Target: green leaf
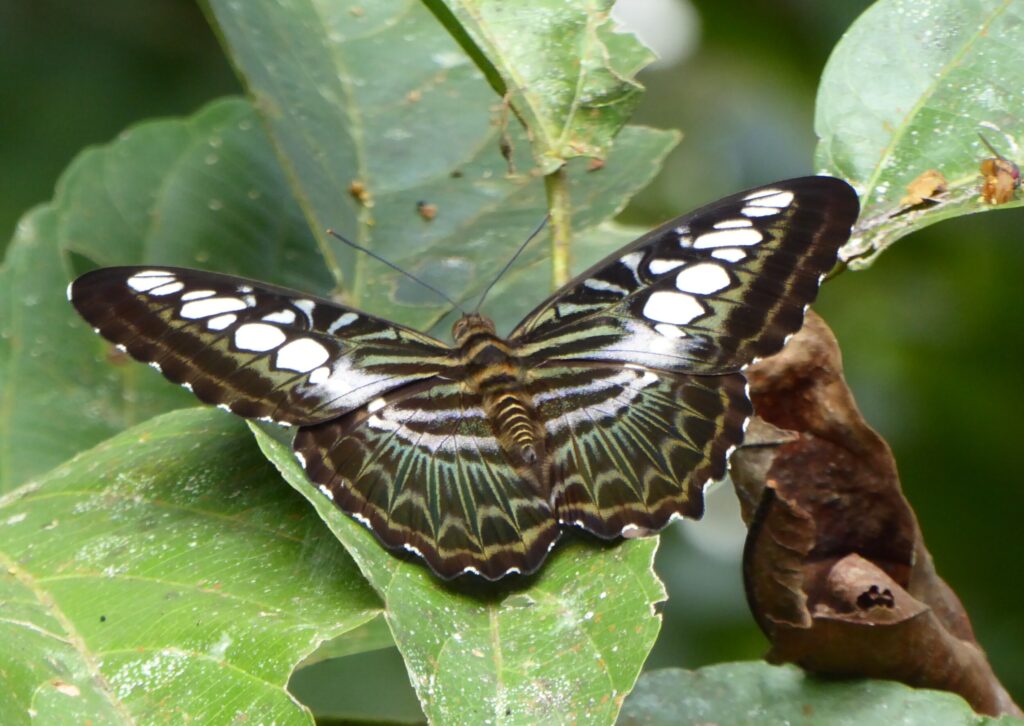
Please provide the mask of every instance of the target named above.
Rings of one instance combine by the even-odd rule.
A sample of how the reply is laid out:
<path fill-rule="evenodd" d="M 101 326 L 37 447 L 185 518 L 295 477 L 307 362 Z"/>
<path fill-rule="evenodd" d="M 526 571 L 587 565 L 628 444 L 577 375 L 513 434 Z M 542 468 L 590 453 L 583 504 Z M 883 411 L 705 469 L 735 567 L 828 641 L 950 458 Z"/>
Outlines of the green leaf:
<path fill-rule="evenodd" d="M 215 410 L 189 410 L 172 413 L 131 429 L 0 499 L 0 595 L 5 615 L 0 624 L 0 671 L 6 675 L 0 694 L 0 723 L 82 723 L 177 722 L 227 723 L 244 716 L 249 722 L 310 723 L 308 716 L 284 689 L 293 666 L 322 642 L 361 625 L 379 613 L 379 601 L 360 578 L 351 559 L 266 462 L 242 422 Z"/>
<path fill-rule="evenodd" d="M 821 140 L 817 152 L 818 167 L 850 181 L 861 194 L 862 214 L 854 235 L 840 254 L 854 267 L 866 267 L 882 250 L 910 232 L 938 221 L 992 208 L 980 200 L 979 161 L 992 155 L 977 136 L 983 133 L 1004 156 L 1020 161 L 1020 120 L 1024 115 L 1024 49 L 1019 28 L 1024 21 L 1024 8 L 1009 0 L 879 0 L 854 23 L 837 46 L 824 71 L 817 100 L 816 130 Z M 944 173 L 950 187 L 937 206 L 900 213 L 907 184 L 931 168 Z M 999 208 L 1017 207 L 1023 203 L 1019 198 Z"/>
<path fill-rule="evenodd" d="M 364 575 L 384 600 L 386 616 L 426 715 L 434 723 L 535 723 L 553 718 L 597 724 L 613 722 L 625 695 L 632 687 L 661 625 L 653 605 L 664 599 L 664 589 L 650 568 L 657 542 L 654 537 L 605 546 L 588 539 L 559 545 L 538 576 L 516 583 L 510 579 L 494 586 L 470 579 L 443 586 L 420 562 L 407 562 L 384 550 L 370 532 L 340 512 L 308 482 L 277 430 L 253 425 L 259 444 L 289 482 L 310 501 L 351 554 Z"/>
<path fill-rule="evenodd" d="M 1009 717 L 995 719 L 977 715 L 961 697 L 947 692 L 913 689 L 897 682 L 869 680 L 827 680 L 815 678 L 792 666 L 773 666 L 760 662 L 719 664 L 694 671 L 667 669 L 645 673 L 623 708 L 619 726 L 672 726 L 685 723 L 713 723 L 719 726 L 752 726 L 788 723 L 801 724 L 819 723 L 831 726 L 858 726 L 862 724 L 971 726 L 1024 723 Z"/>
<path fill-rule="evenodd" d="M 322 292 L 330 289 L 330 279 L 321 265 L 314 241 L 288 189 L 267 138 L 249 104 L 237 99 L 214 103 L 190 119 L 147 123 L 126 132 L 115 143 L 83 152 L 63 175 L 53 202 L 27 215 L 17 230 L 0 273 L 0 491 L 10 489 L 125 428 L 166 410 L 194 404 L 194 399 L 152 371 L 128 361 L 86 327 L 68 303 L 64 291 L 74 274 L 94 265 L 158 263 L 206 267 Z"/>
<path fill-rule="evenodd" d="M 480 72 L 423 6 L 398 0 L 365 3 L 352 0 L 325 5 L 309 0 L 280 3 L 209 0 L 208 6 L 231 56 L 265 120 L 311 227 L 320 235 L 327 263 L 348 302 L 415 327 L 431 328 L 451 307 L 436 296 L 321 232 L 329 226 L 445 291 L 457 301 L 472 301 L 547 212 L 544 184 L 532 173 L 528 142 L 520 129 L 510 129 L 517 173 L 512 175 L 499 150 L 500 131 L 493 116 L 494 94 Z M 678 135 L 642 128 L 620 138 L 615 157 L 599 172 L 584 173 L 582 164 L 572 170 L 575 230 L 580 231 L 610 218 L 646 182 Z M 549 275 L 524 281 L 515 291 L 520 299 L 539 302 L 547 295 Z M 416 210 L 420 200 L 437 206 L 437 218 L 426 222 Z M 373 206 L 360 204 L 349 191 L 353 181 L 363 186 Z M 538 239 L 526 264 L 548 252 Z"/>
<path fill-rule="evenodd" d="M 629 119 L 641 97 L 642 88 L 634 79 L 635 74 L 653 59 L 653 53 L 629 32 L 617 32 L 609 15 L 614 0 L 593 0 L 583 3 L 552 2 L 512 3 L 501 0 L 427 0 L 427 4 L 462 45 L 475 51 L 471 53 L 500 95 L 505 96 L 529 131 L 536 162 L 544 175 L 555 171 L 569 159 L 579 156 L 605 158 L 613 138 Z"/>
<path fill-rule="evenodd" d="M 424 724 L 425 718 L 410 683 L 407 671 L 400 653 L 393 647 L 321 662 L 296 672 L 289 684 L 289 690 L 313 712 L 317 724 L 334 724 L 350 726 L 354 724 Z"/>
<path fill-rule="evenodd" d="M 349 656 L 384 649 L 393 648 L 395 644 L 387 625 L 383 617 L 378 617 L 349 632 L 334 640 L 328 641 L 322 644 L 300 664 L 300 668 L 310 666 L 326 660 L 339 659 Z"/>

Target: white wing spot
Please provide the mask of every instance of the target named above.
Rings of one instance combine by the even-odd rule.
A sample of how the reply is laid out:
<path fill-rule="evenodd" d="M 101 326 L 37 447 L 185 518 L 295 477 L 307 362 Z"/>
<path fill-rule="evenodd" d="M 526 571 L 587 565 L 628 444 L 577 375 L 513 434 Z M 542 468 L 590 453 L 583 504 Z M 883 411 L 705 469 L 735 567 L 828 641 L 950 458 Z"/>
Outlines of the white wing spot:
<path fill-rule="evenodd" d="M 162 373 L 162 368 L 160 363 L 155 361 L 153 361 L 148 363 L 149 366 Z"/>
<path fill-rule="evenodd" d="M 244 301 L 237 298 L 218 297 L 214 298 L 197 300 L 185 303 L 178 312 L 180 317 L 194 320 L 245 309 L 247 307 Z"/>
<path fill-rule="evenodd" d="M 205 289 L 188 292 L 181 296 L 182 301 L 187 301 L 198 300 L 214 296 L 217 293 L 213 290 Z"/>
<path fill-rule="evenodd" d="M 173 281 L 171 282 L 149 290 L 147 294 L 154 296 L 164 296 L 178 292 L 184 289 L 185 285 L 179 281 Z"/>
<path fill-rule="evenodd" d="M 320 385 L 326 382 L 330 376 L 330 369 L 326 366 L 321 366 L 312 371 L 308 380 L 311 385 Z"/>
<path fill-rule="evenodd" d="M 657 291 L 650 295 L 643 309 L 643 314 L 646 318 L 659 322 L 678 324 L 684 324 L 688 323 L 704 314 L 704 307 L 691 295 L 679 292 Z"/>
<path fill-rule="evenodd" d="M 767 187 L 755 190 L 743 197 L 743 201 L 747 201 L 768 197 L 782 193 L 782 191 L 776 188 Z"/>
<path fill-rule="evenodd" d="M 623 295 L 627 294 L 627 290 L 620 286 L 597 278 L 589 278 L 584 281 L 584 286 L 591 289 Z"/>
<path fill-rule="evenodd" d="M 224 314 L 211 318 L 207 321 L 206 325 L 209 330 L 222 330 L 230 326 L 237 320 L 237 316 L 233 314 Z"/>
<path fill-rule="evenodd" d="M 141 292 L 145 292 L 159 286 L 173 282 L 175 278 L 172 273 L 158 270 L 145 270 L 137 273 L 128 278 L 127 285 L 134 290 Z"/>
<path fill-rule="evenodd" d="M 239 293 L 246 294 L 253 292 L 253 288 L 248 285 L 240 285 L 237 289 Z"/>
<path fill-rule="evenodd" d="M 234 334 L 235 345 L 238 349 L 256 352 L 265 352 L 278 347 L 286 340 L 286 336 L 279 328 L 263 323 L 248 323 L 239 327 Z"/>
<path fill-rule="evenodd" d="M 327 332 L 332 334 L 341 328 L 350 325 L 358 319 L 358 315 L 352 312 L 346 312 L 337 318 L 329 327 Z"/>
<path fill-rule="evenodd" d="M 634 252 L 623 256 L 618 261 L 630 271 L 635 273 L 637 268 L 643 257 L 643 253 L 638 252 Z"/>
<path fill-rule="evenodd" d="M 302 468 L 305 469 L 307 465 L 306 457 L 301 452 L 297 451 L 293 451 L 294 456 L 299 463 Z"/>
<path fill-rule="evenodd" d="M 274 365 L 279 369 L 293 370 L 302 373 L 307 373 L 321 366 L 329 357 L 329 352 L 322 344 L 310 338 L 299 338 L 288 343 L 279 349 Z"/>
<path fill-rule="evenodd" d="M 746 199 L 750 204 L 750 206 L 765 207 L 771 207 L 783 209 L 791 205 L 794 199 L 794 194 L 788 191 L 782 192 L 775 190 L 765 190 L 771 193 L 754 197 L 747 197 Z"/>
<path fill-rule="evenodd" d="M 371 523 L 369 519 L 363 514 L 354 512 L 350 515 L 359 522 L 368 527 L 371 527 Z"/>
<path fill-rule="evenodd" d="M 316 306 L 315 302 L 309 299 L 300 298 L 291 301 L 293 306 L 299 309 L 312 324 L 313 312 Z"/>
<path fill-rule="evenodd" d="M 772 207 L 765 207 L 749 206 L 742 208 L 741 213 L 745 216 L 753 218 L 771 216 L 779 213 L 782 210 Z"/>
<path fill-rule="evenodd" d="M 701 249 L 726 246 L 747 246 L 760 243 L 763 238 L 760 232 L 752 228 L 724 230 L 702 234 L 695 240 L 694 248 Z"/>
<path fill-rule="evenodd" d="M 385 399 L 381 398 L 373 399 L 367 406 L 368 413 L 374 413 L 378 411 L 384 407 L 386 403 Z"/>
<path fill-rule="evenodd" d="M 296 321 L 296 316 L 295 312 L 289 309 L 285 309 L 268 314 L 262 317 L 263 321 L 285 324 L 292 324 Z"/>
<path fill-rule="evenodd" d="M 652 259 L 648 266 L 651 273 L 655 275 L 659 275 L 668 272 L 685 264 L 683 260 L 663 259 Z"/>
<path fill-rule="evenodd" d="M 725 220 L 714 224 L 713 228 L 717 230 L 744 228 L 751 227 L 752 223 L 746 219 L 733 219 L 731 220 Z"/>
<path fill-rule="evenodd" d="M 734 263 L 741 261 L 746 258 L 746 253 L 744 250 L 737 248 L 720 248 L 712 251 L 711 256 L 714 258 Z"/>
<path fill-rule="evenodd" d="M 702 295 L 713 293 L 728 287 L 732 283 L 728 274 L 720 265 L 712 263 L 700 263 L 685 268 L 676 276 L 676 287 L 683 292 Z"/>
<path fill-rule="evenodd" d="M 326 497 L 332 501 L 334 501 L 334 497 L 333 493 L 329 488 L 324 485 L 320 485 L 318 488 Z"/>
<path fill-rule="evenodd" d="M 675 339 L 687 337 L 687 334 L 676 326 L 665 323 L 658 323 L 653 327 L 658 333 L 667 338 L 671 338 Z"/>

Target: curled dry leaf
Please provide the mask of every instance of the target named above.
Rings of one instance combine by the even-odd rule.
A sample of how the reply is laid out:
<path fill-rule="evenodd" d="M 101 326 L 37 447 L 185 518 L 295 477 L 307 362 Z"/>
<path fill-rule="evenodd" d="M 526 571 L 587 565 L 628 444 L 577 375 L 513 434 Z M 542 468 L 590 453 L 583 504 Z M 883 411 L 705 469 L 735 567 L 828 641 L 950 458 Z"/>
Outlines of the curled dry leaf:
<path fill-rule="evenodd" d="M 843 378 L 840 354 L 834 337 L 822 319 L 810 313 L 802 330 L 780 354 L 756 363 L 747 372 L 758 418 L 749 430 L 746 444 L 733 456 L 731 471 L 749 528 L 744 559 L 745 586 L 753 614 L 771 642 L 769 661 L 795 663 L 809 670 L 829 674 L 894 679 L 914 686 L 956 691 L 982 714 L 1021 713 L 995 676 L 973 634 L 967 614 L 951 589 L 937 576 L 912 510 L 902 494 L 894 460 L 886 442 L 865 423 Z"/>
<path fill-rule="evenodd" d="M 907 193 L 900 201 L 900 206 L 916 206 L 926 202 L 938 203 L 938 198 L 948 190 L 948 182 L 944 175 L 936 169 L 930 169 L 923 172 L 906 186 Z"/>

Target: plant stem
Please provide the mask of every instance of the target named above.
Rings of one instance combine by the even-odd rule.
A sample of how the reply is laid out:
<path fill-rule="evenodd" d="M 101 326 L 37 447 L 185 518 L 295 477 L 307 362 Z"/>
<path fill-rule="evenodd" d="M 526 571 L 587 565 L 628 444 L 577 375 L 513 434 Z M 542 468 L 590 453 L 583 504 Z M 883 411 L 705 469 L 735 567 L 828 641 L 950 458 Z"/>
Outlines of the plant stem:
<path fill-rule="evenodd" d="M 552 233 L 552 280 L 554 290 L 562 287 L 570 278 L 571 211 L 568 176 L 564 165 L 555 172 L 546 176 L 545 181 Z"/>

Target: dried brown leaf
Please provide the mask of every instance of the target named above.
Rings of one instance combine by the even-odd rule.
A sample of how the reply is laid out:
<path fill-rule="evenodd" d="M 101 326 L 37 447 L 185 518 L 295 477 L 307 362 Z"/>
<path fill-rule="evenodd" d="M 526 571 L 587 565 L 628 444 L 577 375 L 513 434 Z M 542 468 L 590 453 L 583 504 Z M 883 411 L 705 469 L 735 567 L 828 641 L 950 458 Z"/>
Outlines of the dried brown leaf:
<path fill-rule="evenodd" d="M 751 366 L 747 371 L 755 408 L 763 422 L 751 428 L 752 439 L 732 459 L 732 474 L 750 526 L 744 559 L 745 584 L 752 612 L 771 642 L 769 661 L 795 663 L 818 673 L 895 679 L 910 685 L 956 691 L 983 714 L 1021 713 L 996 678 L 972 632 L 968 616 L 954 593 L 936 574 L 911 507 L 902 494 L 895 463 L 887 443 L 865 423 L 844 380 L 838 344 L 821 318 L 809 313 L 804 327 L 781 353 Z"/>

